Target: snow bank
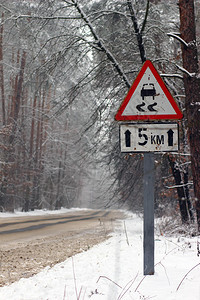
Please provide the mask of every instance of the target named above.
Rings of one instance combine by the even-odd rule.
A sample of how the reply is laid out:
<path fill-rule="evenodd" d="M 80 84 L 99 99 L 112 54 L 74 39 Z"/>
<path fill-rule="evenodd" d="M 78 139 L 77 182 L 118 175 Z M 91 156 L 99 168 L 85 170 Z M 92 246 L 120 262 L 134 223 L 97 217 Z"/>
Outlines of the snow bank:
<path fill-rule="evenodd" d="M 86 208 L 72 208 L 68 209 L 66 208 L 62 208 L 59 210 L 37 210 L 25 212 L 23 212 L 19 210 L 15 210 L 14 213 L 2 212 L 0 212 L 0 218 L 13 217 L 33 216 L 47 215 L 54 214 L 60 214 L 70 212 L 84 210 L 88 210 L 86 211 L 90 210 Z"/>

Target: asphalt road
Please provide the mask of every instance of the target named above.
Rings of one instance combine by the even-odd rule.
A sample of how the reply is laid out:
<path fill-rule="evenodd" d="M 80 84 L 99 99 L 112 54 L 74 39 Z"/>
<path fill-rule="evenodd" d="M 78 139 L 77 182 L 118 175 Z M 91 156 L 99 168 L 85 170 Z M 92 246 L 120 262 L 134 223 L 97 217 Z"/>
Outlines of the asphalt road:
<path fill-rule="evenodd" d="M 85 210 L 81 211 L 77 211 L 61 214 L 41 216 L 11 217 L 13 218 L 0 218 L 0 237 L 1 245 L 7 245 L 13 242 L 25 240 L 32 240 L 39 237 L 45 237 L 59 234 L 68 232 L 76 234 L 77 232 L 81 232 L 93 229 L 100 225 L 111 224 L 115 220 L 123 217 L 122 213 L 118 211 L 92 210 Z"/>
<path fill-rule="evenodd" d="M 76 211 L 68 213 L 42 216 L 36 216 L 4 218 L 0 218 L 0 287 L 6 284 L 10 284 L 21 278 L 26 278 L 38 273 L 47 266 L 52 266 L 82 251 L 86 251 L 95 245 L 107 239 L 109 235 L 115 228 L 117 220 L 124 217 L 122 212 L 118 211 L 92 210 L 87 210 L 83 211 Z"/>

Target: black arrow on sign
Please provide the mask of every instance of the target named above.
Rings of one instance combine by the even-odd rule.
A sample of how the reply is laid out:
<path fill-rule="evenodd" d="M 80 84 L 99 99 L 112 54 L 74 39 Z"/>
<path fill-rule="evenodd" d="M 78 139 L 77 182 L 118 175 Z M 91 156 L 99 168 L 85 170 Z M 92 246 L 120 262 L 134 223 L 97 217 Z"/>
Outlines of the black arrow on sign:
<path fill-rule="evenodd" d="M 126 147 L 130 147 L 131 145 L 131 132 L 128 130 L 126 130 L 125 134 L 124 132 L 125 136 L 125 141 Z"/>
<path fill-rule="evenodd" d="M 168 134 L 168 146 L 173 146 L 173 135 L 174 133 L 172 129 L 171 129 L 167 132 Z"/>

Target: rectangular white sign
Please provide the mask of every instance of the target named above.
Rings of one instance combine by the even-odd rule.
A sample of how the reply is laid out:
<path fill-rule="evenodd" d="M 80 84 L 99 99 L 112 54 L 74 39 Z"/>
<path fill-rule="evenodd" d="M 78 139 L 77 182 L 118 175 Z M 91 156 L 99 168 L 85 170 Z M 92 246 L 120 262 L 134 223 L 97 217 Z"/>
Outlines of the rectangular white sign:
<path fill-rule="evenodd" d="M 144 124 L 139 123 L 133 124 L 121 124 L 120 127 L 121 152 L 165 152 L 178 151 L 179 147 L 178 132 L 178 123 L 148 123 Z"/>

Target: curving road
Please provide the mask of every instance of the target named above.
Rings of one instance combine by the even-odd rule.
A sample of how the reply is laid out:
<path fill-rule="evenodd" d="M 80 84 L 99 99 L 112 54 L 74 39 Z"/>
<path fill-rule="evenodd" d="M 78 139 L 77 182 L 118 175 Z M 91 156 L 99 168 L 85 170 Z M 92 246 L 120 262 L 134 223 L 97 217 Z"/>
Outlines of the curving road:
<path fill-rule="evenodd" d="M 9 218 L 0 218 L 0 265 L 1 271 L 0 282 L 0 286 L 13 282 L 23 277 L 28 277 L 34 275 L 46 266 L 52 266 L 57 263 L 63 261 L 67 258 L 75 254 L 88 249 L 94 245 L 105 240 L 111 231 L 113 231 L 117 220 L 125 217 L 121 211 L 89 210 L 84 210 L 82 211 L 76 211 L 68 213 L 42 216 L 15 217 Z"/>
<path fill-rule="evenodd" d="M 23 238 L 30 238 L 32 239 L 37 236 L 55 234 L 59 232 L 63 232 L 80 229 L 86 229 L 88 226 L 91 227 L 99 225 L 100 222 L 108 222 L 120 217 L 120 213 L 116 211 L 101 211 L 103 210 L 93 211 L 88 210 L 86 211 L 81 211 L 62 214 L 58 215 L 59 214 L 44 216 L 15 217 L 9 218 L 4 218 L 0 219 L 0 232 L 1 246 L 3 242 L 8 242 L 13 240 L 13 236 L 15 241 Z"/>

